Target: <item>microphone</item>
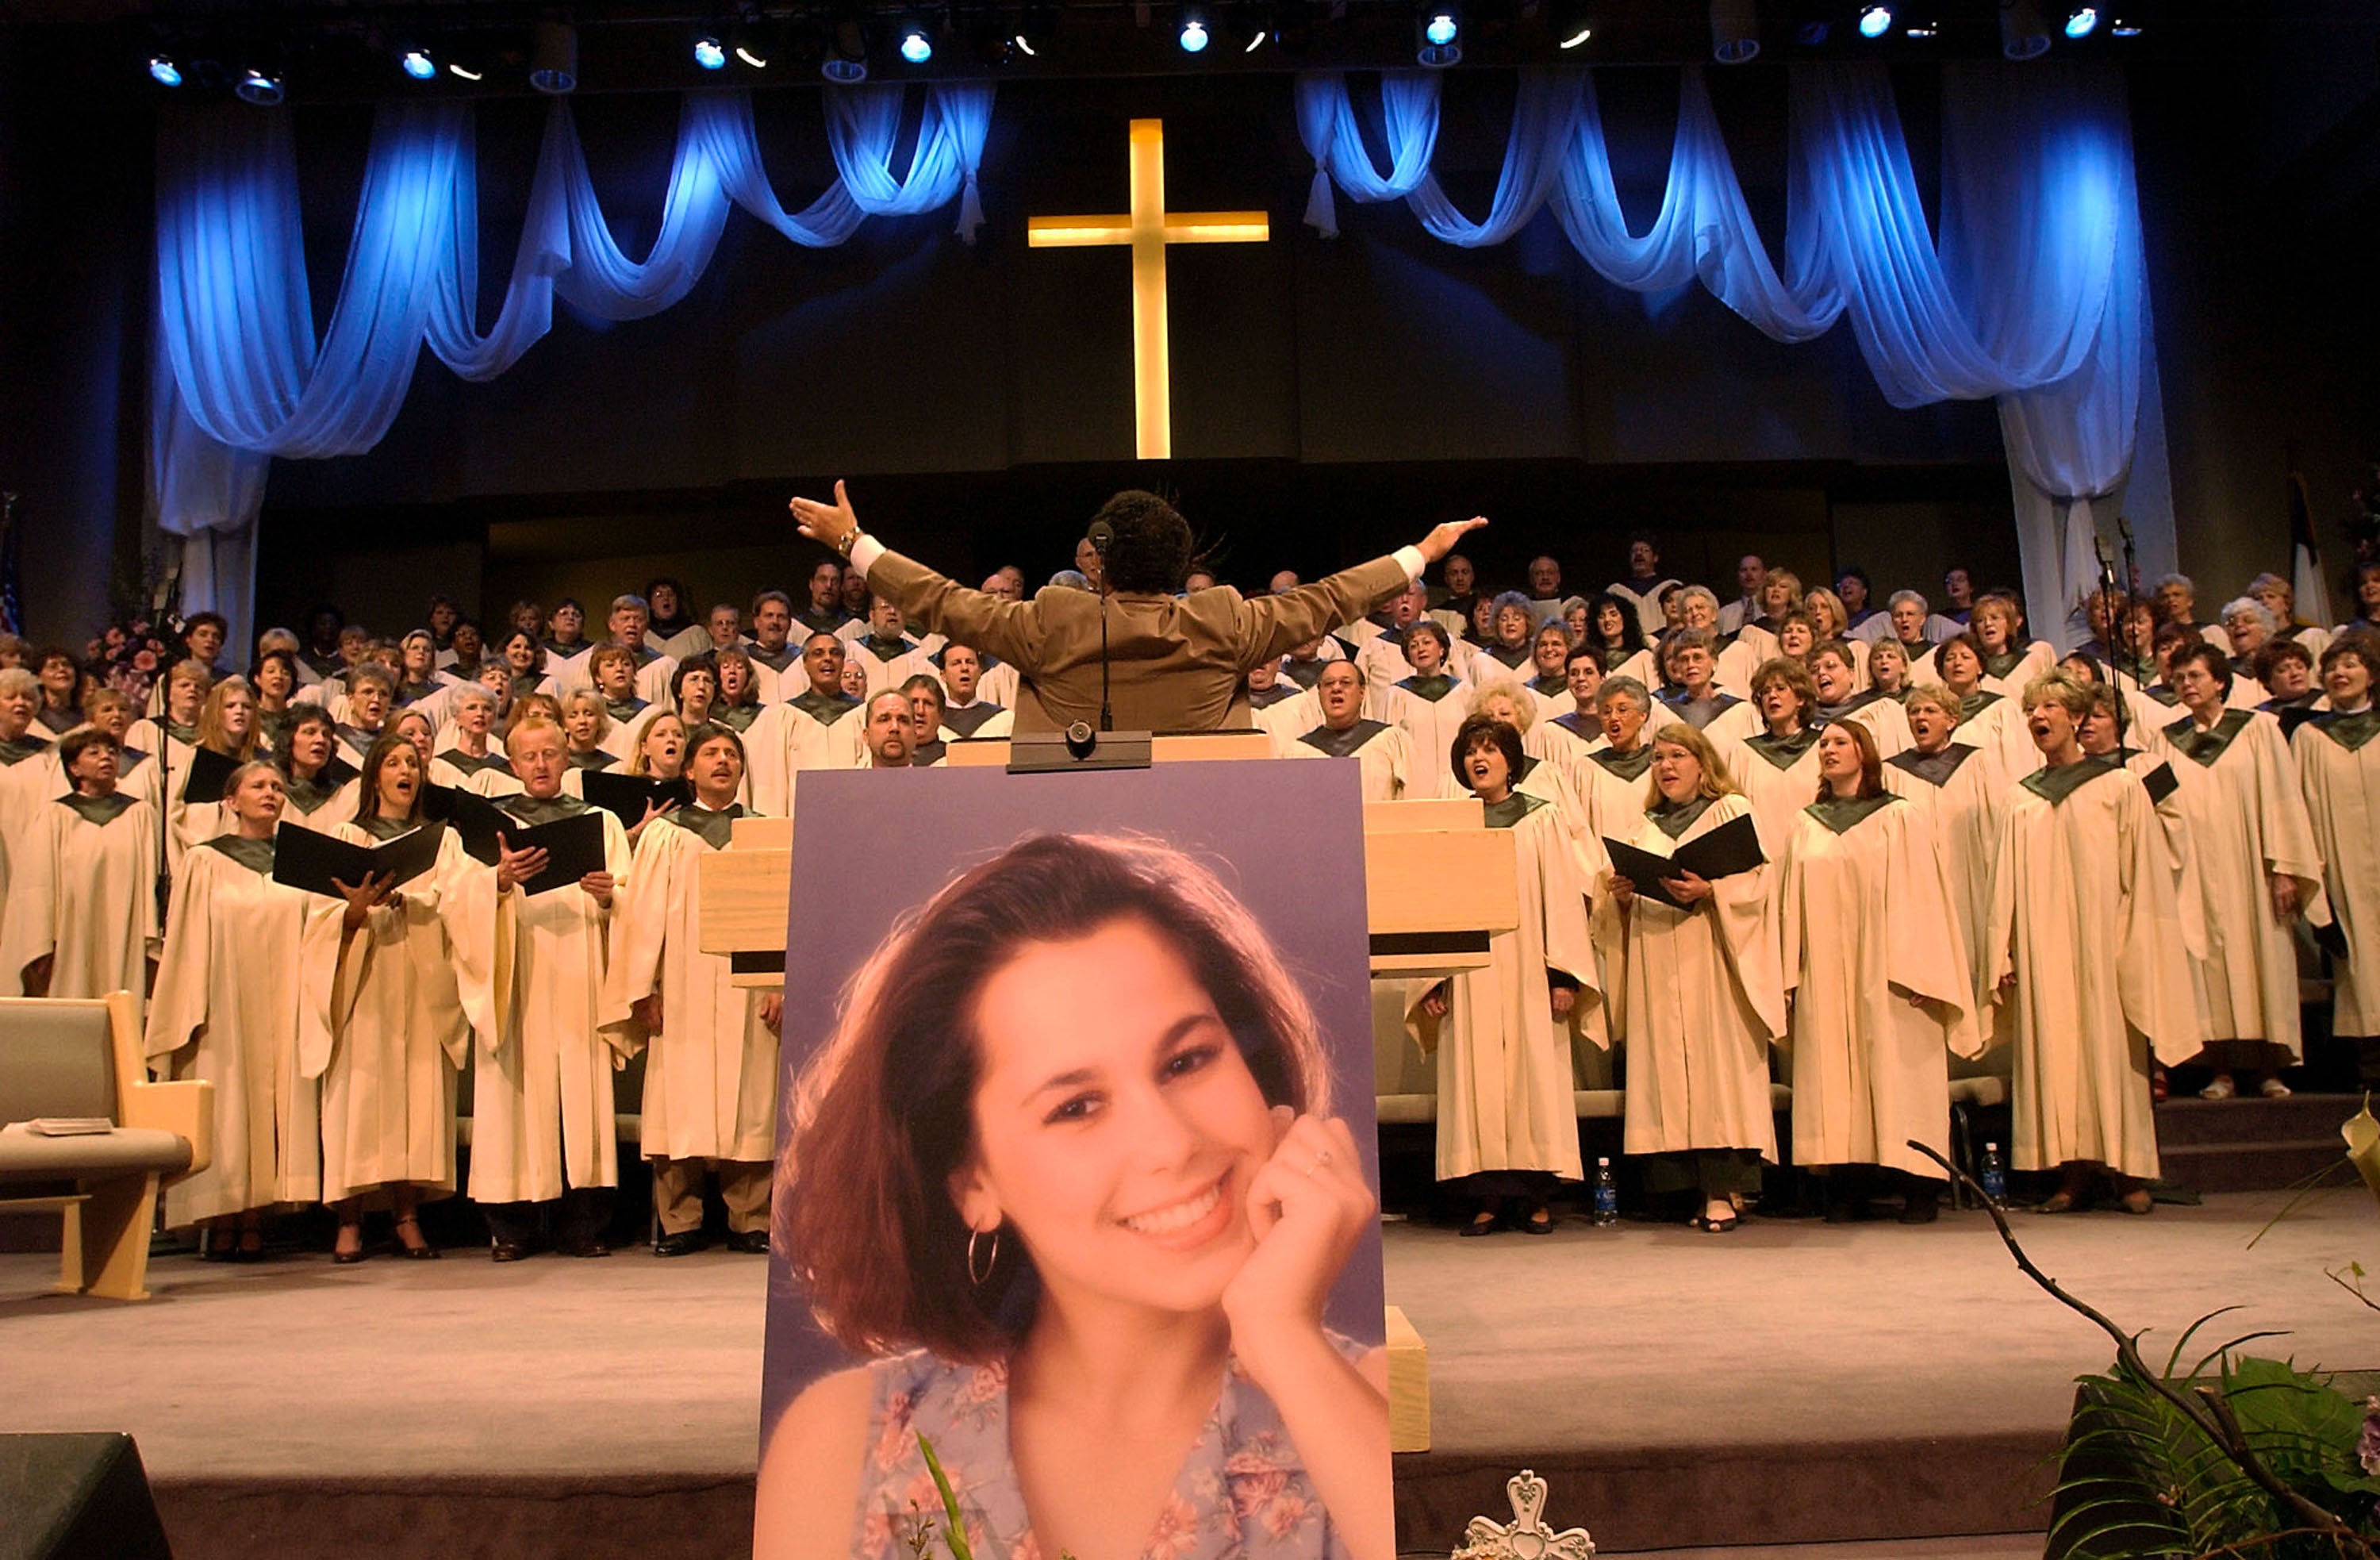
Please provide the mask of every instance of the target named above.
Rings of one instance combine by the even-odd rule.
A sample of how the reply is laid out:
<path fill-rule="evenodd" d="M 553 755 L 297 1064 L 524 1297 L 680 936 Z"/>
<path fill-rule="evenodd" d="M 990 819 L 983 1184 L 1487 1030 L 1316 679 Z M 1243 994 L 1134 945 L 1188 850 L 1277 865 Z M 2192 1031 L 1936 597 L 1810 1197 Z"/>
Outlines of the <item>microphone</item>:
<path fill-rule="evenodd" d="M 1087 531 L 1087 537 L 1103 562 L 1113 542 L 1115 533 L 1112 523 L 1103 518 L 1092 521 Z"/>
<path fill-rule="evenodd" d="M 1111 700 L 1109 632 L 1106 608 L 1109 588 L 1106 573 L 1106 561 L 1116 534 L 1112 523 L 1103 518 L 1092 520 L 1087 534 L 1100 560 L 1101 571 L 1098 592 L 1100 624 L 1101 701 L 1099 729 L 1102 732 L 1113 731 Z"/>

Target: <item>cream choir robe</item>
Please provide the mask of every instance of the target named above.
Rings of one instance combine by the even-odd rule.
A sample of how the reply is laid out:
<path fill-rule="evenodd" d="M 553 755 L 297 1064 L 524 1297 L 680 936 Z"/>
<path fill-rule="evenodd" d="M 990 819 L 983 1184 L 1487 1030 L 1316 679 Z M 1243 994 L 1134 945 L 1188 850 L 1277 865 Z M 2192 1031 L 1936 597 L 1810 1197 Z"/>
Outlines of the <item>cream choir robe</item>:
<path fill-rule="evenodd" d="M 1523 686 L 1536 706 L 1532 727 L 1575 712 L 1575 701 L 1570 693 L 1566 676 L 1560 674 L 1548 676 L 1542 674 L 1527 678 Z"/>
<path fill-rule="evenodd" d="M 813 691 L 767 708 L 746 735 L 747 770 L 754 808 L 767 816 L 789 816 L 793 774 L 806 769 L 861 767 L 866 763 L 865 724 L 861 702 L 844 696 Z"/>
<path fill-rule="evenodd" d="M 1625 607 L 1632 607 L 1637 615 L 1643 633 L 1649 640 L 1663 632 L 1668 627 L 1667 617 L 1659 600 L 1662 590 L 1680 582 L 1664 577 L 1658 579 L 1614 581 L 1606 589 Z"/>
<path fill-rule="evenodd" d="M 1651 783 L 1649 774 L 1655 750 L 1648 734 L 1629 753 L 1621 753 L 1607 745 L 1588 751 L 1576 773 L 1588 818 L 1588 827 L 1597 838 L 1633 842 L 1642 833 Z"/>
<path fill-rule="evenodd" d="M 2299 778 L 2275 719 L 2231 709 L 2210 730 L 2200 731 L 2188 714 L 2164 728 L 2203 900 L 2206 956 L 2201 969 L 2204 1003 L 2201 1037 L 2207 1042 L 2257 1041 L 2285 1048 L 2293 1061 L 2302 1055 L 2295 935 L 2272 911 L 2266 871 L 2296 878 L 2305 916 L 2313 924 L 2326 924 L 2330 917 L 2323 892 L 2324 871 Z"/>
<path fill-rule="evenodd" d="M 1662 683 L 1653 652 L 1648 649 L 1631 652 L 1608 650 L 1601 652 L 1606 678 L 1624 676 L 1639 681 L 1650 690 L 1658 690 Z"/>
<path fill-rule="evenodd" d="M 1318 701 L 1312 692 L 1287 682 L 1278 682 L 1263 693 L 1250 692 L 1251 715 L 1256 728 L 1267 736 L 1275 757 L 1285 757 L 1303 734 L 1321 723 Z"/>
<path fill-rule="evenodd" d="M 1864 726 L 1876 742 L 1880 759 L 1887 760 L 1914 745 L 1905 712 L 1896 701 L 1883 695 L 1870 691 L 1857 694 L 1840 706 L 1819 706 L 1815 713 L 1820 723 L 1828 724 L 1848 720 Z"/>
<path fill-rule="evenodd" d="M 1552 805 L 1564 831 L 1572 844 L 1576 868 L 1584 883 L 1598 884 L 1608 869 L 1608 856 L 1592 827 L 1590 813 L 1569 772 L 1547 761 L 1524 755 L 1523 769 L 1512 780 L 1512 789 Z"/>
<path fill-rule="evenodd" d="M 1817 750 L 1817 728 L 1810 726 L 1789 737 L 1778 737 L 1763 730 L 1721 751 L 1734 783 L 1748 799 L 1766 856 L 1773 862 L 1781 860 L 1797 815 L 1817 794 L 1820 783 Z M 1770 890 L 1781 889 L 1781 874 L 1769 874 Z"/>
<path fill-rule="evenodd" d="M 1383 690 L 1377 700 L 1366 697 L 1367 714 L 1402 730 L 1411 742 L 1412 764 L 1406 774 L 1405 797 L 1459 798 L 1470 795 L 1469 789 L 1455 778 L 1451 753 L 1453 737 L 1467 715 L 1471 686 L 1442 675 L 1428 678 L 1410 677 Z"/>
<path fill-rule="evenodd" d="M 605 706 L 610 726 L 597 745 L 601 750 L 611 755 L 625 773 L 648 727 L 663 714 L 671 713 L 667 704 L 638 698 L 615 702 L 607 701 Z"/>
<path fill-rule="evenodd" d="M 988 699 L 979 697 L 965 706 L 945 705 L 943 718 L 943 727 L 960 738 L 1005 738 L 1014 735 L 1014 710 Z"/>
<path fill-rule="evenodd" d="M 492 749 L 486 757 L 475 757 L 455 747 L 443 750 L 431 760 L 429 778 L 432 784 L 470 792 L 480 797 L 491 798 L 521 793 L 522 785 L 506 759 Z"/>
<path fill-rule="evenodd" d="M 1376 699 L 1396 684 L 1417 674 L 1405 653 L 1404 630 L 1394 628 L 1381 630 L 1364 642 L 1353 657 L 1367 697 Z"/>
<path fill-rule="evenodd" d="M 1590 752 L 1609 748 L 1597 718 L 1577 714 L 1573 701 L 1560 709 L 1546 713 L 1524 735 L 1524 750 L 1528 756 L 1550 762 L 1565 773 L 1582 801 L 1585 801 L 1589 783 L 1583 770 Z"/>
<path fill-rule="evenodd" d="M 1715 657 L 1712 679 L 1714 686 L 1734 697 L 1748 700 L 1752 697 L 1752 679 L 1758 667 L 1775 653 L 1773 639 L 1765 646 L 1749 634 L 1737 636 L 1719 645 Z"/>
<path fill-rule="evenodd" d="M 2042 1171 L 2075 1162 L 2104 1163 L 2126 1176 L 2155 1177 L 2159 1167 L 2148 1075 L 2151 1054 L 2168 1066 L 2189 1060 L 2202 1046 L 2173 884 L 2149 797 L 2139 780 L 2122 768 L 2088 760 L 2028 775 L 2009 796 L 1993 859 L 1993 892 L 1982 960 L 1985 1000 L 2004 1010 L 2014 1047 L 2012 1167 Z"/>
<path fill-rule="evenodd" d="M 164 822 L 167 871 L 177 876 L 188 847 L 220 832 L 221 810 L 217 804 L 199 804 L 196 819 L 185 794 L 197 750 L 195 727 L 167 728 L 159 717 L 145 717 L 131 724 L 124 737 L 125 756 L 119 760 L 118 791 L 142 798 L 157 810 Z M 145 762 L 136 764 L 128 761 L 131 750 L 141 753 Z"/>
<path fill-rule="evenodd" d="M 119 791 L 104 798 L 52 797 L 39 808 L 16 842 L 22 849 L 11 861 L 7 914 L 0 925 L 0 993 L 20 994 L 26 968 L 45 957 L 53 959 L 47 996 L 93 999 L 124 989 L 139 1003 L 146 999 L 145 962 L 157 952 L 160 848 L 158 815 L 149 801 Z"/>
<path fill-rule="evenodd" d="M 2021 649 L 1985 656 L 1982 687 L 2003 695 L 2020 706 L 2027 686 L 2055 669 L 2057 655 L 2046 640 L 2034 640 Z"/>
<path fill-rule="evenodd" d="M 144 1052 L 174 1079 L 202 1079 L 213 1083 L 215 1151 L 209 1169 L 168 1188 L 164 1222 L 169 1228 L 276 1205 L 316 1203 L 322 1191 L 317 1087 L 300 1067 L 300 1034 L 304 999 L 300 953 L 311 896 L 272 879 L 273 843 L 223 835 L 190 849 L 175 888 L 157 984 L 147 1016 Z"/>
<path fill-rule="evenodd" d="M 53 743 L 30 733 L 12 741 L 0 741 L 0 946 L 5 946 L 6 927 L 10 909 L 10 887 L 15 863 L 22 861 L 28 847 L 24 837 L 48 803 L 73 789 L 57 762 Z M 0 969 L 0 996 L 19 994 L 18 978 L 14 969 Z"/>
<path fill-rule="evenodd" d="M 462 1004 L 456 969 L 464 963 L 441 908 L 444 896 L 465 874 L 478 870 L 453 830 L 445 830 L 434 866 L 399 888 L 400 900 L 370 909 L 365 925 L 350 935 L 344 931 L 345 902 L 312 896 L 303 945 L 304 1005 L 299 1063 L 304 1076 L 321 1081 L 322 1198 L 334 1202 L 379 1187 L 406 1183 L 450 1193 L 455 1187 L 457 1076 L 468 1054 L 470 1026 Z M 376 821 L 373 825 L 341 824 L 335 836 L 369 848 L 407 831 Z"/>
<path fill-rule="evenodd" d="M 700 951 L 698 881 L 700 859 L 726 847 L 739 806 L 718 812 L 683 806 L 646 827 L 636 847 L 628 888 L 615 908 L 602 1024 L 626 1054 L 649 1047 L 641 1110 L 641 1151 L 649 1159 L 765 1162 L 774 1158 L 779 1041 L 760 1019 L 761 992 L 733 985 L 730 959 Z M 650 1034 L 629 1012 L 633 1004 L 657 993 L 661 998 L 662 1030 Z"/>
<path fill-rule="evenodd" d="M 1573 1022 L 1602 1044 L 1602 990 L 1589 930 L 1588 884 L 1578 871 L 1576 853 L 1552 804 L 1517 794 L 1488 809 L 1488 826 L 1509 828 L 1514 838 L 1520 902 L 1517 930 L 1491 934 L 1488 966 L 1451 978 L 1449 1012 L 1438 1030 L 1436 1177 L 1443 1181 L 1488 1171 L 1549 1171 L 1564 1180 L 1584 1179 L 1573 1088 L 1571 1029 L 1552 1017 L 1548 970 L 1558 970 L 1579 982 Z M 1432 984 L 1415 981 L 1408 1000 L 1408 1020 Z"/>
<path fill-rule="evenodd" d="M 786 645 L 774 652 L 765 651 L 756 643 L 745 647 L 752 665 L 754 696 L 758 704 L 764 708 L 775 704 L 791 693 L 808 688 L 808 682 L 802 661 L 802 645 L 790 640 Z"/>
<path fill-rule="evenodd" d="M 289 779 L 286 784 L 286 799 L 281 823 L 328 835 L 356 819 L 360 797 L 360 777 L 353 768 L 335 757 L 311 780 Z"/>
<path fill-rule="evenodd" d="M 1990 759 L 1996 772 L 1992 783 L 2005 788 L 2041 766 L 2040 755 L 2031 737 L 2020 699 L 2005 696 L 1985 687 L 1961 700 L 1961 717 L 1950 740 L 1974 748 Z"/>
<path fill-rule="evenodd" d="M 1689 913 L 1640 896 L 1624 917 L 1608 899 L 1597 903 L 1597 936 L 1624 945 L 1626 990 L 1611 1006 L 1613 1038 L 1626 1046 L 1628 1062 L 1623 1149 L 1630 1155 L 1718 1149 L 1755 1150 L 1771 1163 L 1777 1158 L 1767 1051 L 1787 1029 L 1778 936 L 1770 904 L 1769 865 L 1714 882 L 1712 897 Z M 1633 843 L 1661 856 L 1750 811 L 1746 798 L 1733 795 L 1650 812 Z M 1674 842 L 1662 824 L 1685 820 Z"/>
<path fill-rule="evenodd" d="M 2362 1039 L 2380 1034 L 2380 712 L 2368 708 L 2350 713 L 2325 713 L 2302 724 L 2290 741 L 2318 854 L 2325 864 L 2327 903 L 2346 946 L 2346 957 L 2333 959 L 2335 1004 L 2333 1029 L 2337 1035 Z"/>
<path fill-rule="evenodd" d="M 1984 992 L 1985 972 L 1981 967 L 1991 908 L 1992 861 L 2010 786 L 2001 769 L 1977 749 L 1952 740 L 1933 755 L 1912 748 L 1886 761 L 1881 773 L 1885 786 L 1929 819 L 1929 833 L 1939 859 L 1960 948 L 1968 962 L 1967 990 L 1978 995 Z"/>
<path fill-rule="evenodd" d="M 468 1194 L 480 1203 L 552 1200 L 569 1189 L 616 1185 L 616 1129 L 611 1073 L 625 1063 L 600 1027 L 612 916 L 574 884 L 530 897 L 517 886 L 499 896 L 493 868 L 474 865 L 458 873 L 441 897 L 460 957 L 459 990 L 477 1041 L 473 1092 L 474 1127 Z M 586 810 L 568 798 L 535 799 L 521 795 L 497 802 L 519 821 L 531 826 Z M 630 880 L 630 849 L 616 816 L 601 812 L 607 869 L 619 889 Z"/>
<path fill-rule="evenodd" d="M 939 678 L 939 670 L 926 648 L 912 639 L 880 640 L 872 633 L 864 633 L 852 639 L 846 651 L 850 660 L 863 668 L 868 698 L 889 689 L 898 690 L 909 677 L 922 674 Z"/>
<path fill-rule="evenodd" d="M 661 653 L 647 646 L 639 651 L 639 664 L 634 686 L 635 696 L 649 703 L 665 709 L 673 708 L 671 686 L 679 664 L 674 658 Z"/>
<path fill-rule="evenodd" d="M 1318 725 L 1292 743 L 1282 756 L 1293 759 L 1320 758 L 1351 759 L 1358 763 L 1364 801 L 1389 801 L 1427 797 L 1435 793 L 1416 789 L 1414 774 L 1415 761 L 1410 739 L 1401 728 L 1372 720 L 1359 720 L 1342 733 Z"/>
<path fill-rule="evenodd" d="M 1949 1054 L 1980 1057 L 1986 1039 L 1975 1022 L 1972 969 L 1927 810 L 1888 792 L 1874 798 L 1815 801 L 1796 818 L 1784 853 L 1779 912 L 1780 968 L 1790 992 L 1793 1161 L 1802 1165 L 1877 1164 L 1931 1179 L 1942 1179 L 1940 1167 L 1905 1145 L 1912 1139 L 1949 1157 Z"/>

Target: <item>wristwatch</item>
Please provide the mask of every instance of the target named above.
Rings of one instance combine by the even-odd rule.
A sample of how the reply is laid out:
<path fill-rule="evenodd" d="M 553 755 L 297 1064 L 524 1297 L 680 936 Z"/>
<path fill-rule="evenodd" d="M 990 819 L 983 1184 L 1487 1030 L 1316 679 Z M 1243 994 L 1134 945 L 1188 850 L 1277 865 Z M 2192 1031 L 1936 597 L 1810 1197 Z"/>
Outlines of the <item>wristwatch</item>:
<path fill-rule="evenodd" d="M 864 533 L 856 525 L 845 537 L 834 547 L 842 557 L 848 561 L 857 542 Z"/>

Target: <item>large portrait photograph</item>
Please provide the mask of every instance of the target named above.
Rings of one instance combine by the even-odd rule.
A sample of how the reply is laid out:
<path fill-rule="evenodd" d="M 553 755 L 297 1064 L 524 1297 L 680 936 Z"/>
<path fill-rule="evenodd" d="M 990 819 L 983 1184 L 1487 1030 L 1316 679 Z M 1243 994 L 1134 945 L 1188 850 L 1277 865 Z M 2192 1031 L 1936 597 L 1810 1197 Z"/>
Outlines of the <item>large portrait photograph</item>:
<path fill-rule="evenodd" d="M 966 1555 L 980 1560 L 1390 1557 L 1393 1546 L 1361 796 L 1354 765 L 1219 762 L 1031 776 L 967 768 L 806 774 L 795 837 L 755 1554 L 771 1559 Z"/>

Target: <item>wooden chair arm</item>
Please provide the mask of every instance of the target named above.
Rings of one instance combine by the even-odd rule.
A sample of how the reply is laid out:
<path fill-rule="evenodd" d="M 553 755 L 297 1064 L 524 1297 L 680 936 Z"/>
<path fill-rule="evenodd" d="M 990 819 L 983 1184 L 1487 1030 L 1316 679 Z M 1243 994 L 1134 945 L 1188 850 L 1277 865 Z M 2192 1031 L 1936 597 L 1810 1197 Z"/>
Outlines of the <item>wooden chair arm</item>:
<path fill-rule="evenodd" d="M 188 1140 L 192 1147 L 191 1164 L 183 1175 L 167 1178 L 172 1182 L 204 1170 L 211 1165 L 214 1145 L 213 1083 L 203 1079 L 160 1082 L 132 1083 L 120 1099 L 118 1114 L 121 1127 L 169 1131 Z"/>

